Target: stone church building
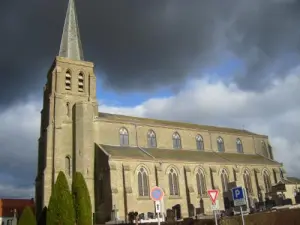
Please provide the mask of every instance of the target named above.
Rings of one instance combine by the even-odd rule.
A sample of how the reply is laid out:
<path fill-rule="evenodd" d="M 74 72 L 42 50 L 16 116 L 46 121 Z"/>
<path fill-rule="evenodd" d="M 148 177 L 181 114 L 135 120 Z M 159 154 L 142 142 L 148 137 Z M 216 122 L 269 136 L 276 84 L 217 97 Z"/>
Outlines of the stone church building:
<path fill-rule="evenodd" d="M 69 0 L 59 52 L 48 73 L 44 91 L 38 154 L 38 165 L 36 181 L 36 201 L 37 215 L 41 212 L 43 207 L 48 205 L 52 187 L 59 172 L 64 171 L 71 185 L 73 173 L 77 171 L 82 172 L 88 186 L 94 214 L 97 222 L 105 222 L 112 219 L 112 212 L 116 212 L 117 218 L 126 222 L 128 212 L 135 211 L 146 214 L 154 212 L 154 204 L 148 195 L 152 186 L 161 186 L 165 192 L 164 203 L 164 215 L 168 209 L 174 210 L 177 217 L 182 218 L 201 213 L 211 214 L 211 203 L 207 193 L 207 189 L 218 189 L 220 193 L 218 198 L 221 210 L 230 208 L 231 195 L 230 191 L 231 185 L 243 185 L 247 191 L 250 205 L 265 199 L 271 192 L 272 186 L 286 176 L 281 163 L 274 160 L 268 136 L 237 129 L 159 120 L 147 118 L 142 118 L 98 112 L 98 106 L 96 94 L 96 77 L 94 71 L 94 64 L 84 60 L 75 7 L 74 0 Z"/>

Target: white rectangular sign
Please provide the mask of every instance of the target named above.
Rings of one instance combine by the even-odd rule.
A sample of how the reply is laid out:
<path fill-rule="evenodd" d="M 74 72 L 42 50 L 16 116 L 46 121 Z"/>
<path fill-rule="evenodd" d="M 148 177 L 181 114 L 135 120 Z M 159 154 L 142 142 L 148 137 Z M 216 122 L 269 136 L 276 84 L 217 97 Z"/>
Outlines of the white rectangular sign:
<path fill-rule="evenodd" d="M 234 204 L 234 206 L 242 206 L 247 204 L 247 197 L 245 189 L 242 187 L 236 187 L 232 189 L 232 193 Z"/>
<path fill-rule="evenodd" d="M 211 209 L 212 211 L 217 210 L 219 210 L 219 200 L 216 200 L 215 204 L 213 204 L 211 205 Z"/>
<path fill-rule="evenodd" d="M 161 211 L 161 205 L 160 201 L 155 201 L 155 207 L 156 213 L 160 213 Z"/>

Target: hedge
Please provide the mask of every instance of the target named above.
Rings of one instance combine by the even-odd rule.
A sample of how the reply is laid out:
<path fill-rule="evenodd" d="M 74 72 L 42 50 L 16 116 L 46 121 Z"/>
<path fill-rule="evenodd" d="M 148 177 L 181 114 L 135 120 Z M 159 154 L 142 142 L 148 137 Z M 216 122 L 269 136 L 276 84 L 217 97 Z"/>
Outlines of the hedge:
<path fill-rule="evenodd" d="M 36 219 L 33 213 L 31 208 L 27 206 L 24 209 L 18 222 L 18 225 L 36 225 Z"/>
<path fill-rule="evenodd" d="M 75 211 L 75 216 L 76 224 L 79 225 L 91 225 L 92 223 L 92 208 L 91 201 L 88 189 L 85 180 L 83 176 L 80 172 L 76 172 L 73 180 L 72 189 L 73 198 Z"/>
<path fill-rule="evenodd" d="M 51 195 L 48 207 L 47 216 L 47 225 L 74 225 L 75 223 L 75 215 L 73 201 L 72 197 L 66 177 L 64 173 L 63 172 L 59 172 L 58 176 Z"/>

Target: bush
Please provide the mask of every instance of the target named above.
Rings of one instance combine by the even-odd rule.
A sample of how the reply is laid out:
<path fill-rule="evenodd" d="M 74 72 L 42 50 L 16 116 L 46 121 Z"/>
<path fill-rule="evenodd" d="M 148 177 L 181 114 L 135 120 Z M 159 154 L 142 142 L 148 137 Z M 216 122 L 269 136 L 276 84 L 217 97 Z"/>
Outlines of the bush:
<path fill-rule="evenodd" d="M 73 199 L 74 203 L 75 215 L 76 224 L 79 225 L 91 225 L 92 223 L 92 207 L 89 192 L 85 181 L 83 176 L 80 172 L 76 172 L 73 180 L 72 189 Z"/>
<path fill-rule="evenodd" d="M 27 206 L 28 207 L 25 207 L 18 222 L 18 225 L 36 225 L 36 220 L 31 208 Z"/>
<path fill-rule="evenodd" d="M 68 185 L 67 180 L 63 172 L 60 171 L 57 178 L 56 182 L 53 188 L 48 207 L 47 216 L 47 225 L 74 225 L 75 223 L 75 215 L 73 202 L 71 193 Z"/>

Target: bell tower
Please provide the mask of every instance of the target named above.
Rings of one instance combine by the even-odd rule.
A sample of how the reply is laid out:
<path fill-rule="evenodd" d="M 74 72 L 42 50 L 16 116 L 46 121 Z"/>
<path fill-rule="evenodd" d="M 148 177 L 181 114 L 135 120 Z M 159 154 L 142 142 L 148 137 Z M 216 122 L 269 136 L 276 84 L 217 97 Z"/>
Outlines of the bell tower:
<path fill-rule="evenodd" d="M 96 78 L 94 72 L 94 64 L 84 60 L 74 0 L 69 0 L 67 11 L 64 24 L 59 53 L 55 59 L 48 73 L 43 95 L 43 108 L 41 111 L 41 118 L 40 137 L 38 141 L 38 164 L 36 182 L 36 201 L 37 217 L 40 213 L 44 206 L 48 206 L 52 188 L 59 171 L 64 171 L 70 185 L 74 171 L 82 171 L 85 178 L 92 178 L 93 170 L 93 156 L 94 152 L 93 137 L 93 120 L 98 112 L 98 105 L 96 97 Z"/>

